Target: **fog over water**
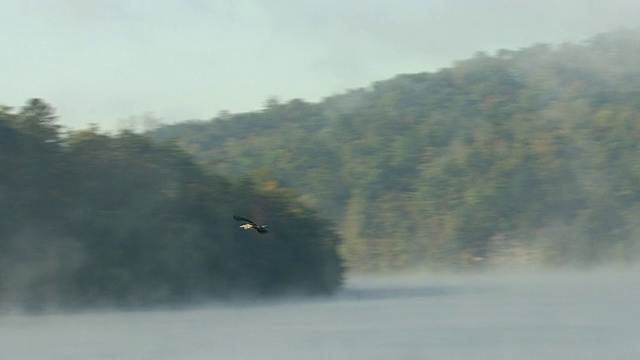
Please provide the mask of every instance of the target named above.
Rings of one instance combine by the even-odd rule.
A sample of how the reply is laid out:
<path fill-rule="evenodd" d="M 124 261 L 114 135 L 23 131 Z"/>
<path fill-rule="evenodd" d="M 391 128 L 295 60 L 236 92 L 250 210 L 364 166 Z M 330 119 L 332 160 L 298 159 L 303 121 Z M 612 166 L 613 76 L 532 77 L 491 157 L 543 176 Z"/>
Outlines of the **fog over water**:
<path fill-rule="evenodd" d="M 434 359 L 640 359 L 640 305 L 640 272 L 636 270 L 603 270 L 580 272 L 546 272 L 488 273 L 473 275 L 410 275 L 389 277 L 382 279 L 365 278 L 351 279 L 341 293 L 329 299 L 298 299 L 286 301 L 217 305 L 181 310 L 32 315 L 0 314 L 0 358 L 25 360 L 154 359 Z"/>

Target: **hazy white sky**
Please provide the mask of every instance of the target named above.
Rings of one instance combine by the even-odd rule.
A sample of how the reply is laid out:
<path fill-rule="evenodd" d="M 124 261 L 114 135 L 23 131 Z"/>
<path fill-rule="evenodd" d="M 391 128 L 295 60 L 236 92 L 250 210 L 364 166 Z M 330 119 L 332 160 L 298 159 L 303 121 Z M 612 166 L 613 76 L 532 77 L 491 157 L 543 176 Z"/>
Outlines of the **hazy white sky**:
<path fill-rule="evenodd" d="M 640 0 L 248 0 L 0 0 L 0 105 L 21 106 L 28 98 L 41 97 L 56 107 L 62 125 L 74 128 L 83 128 L 94 122 L 106 129 L 114 129 L 126 118 L 150 113 L 168 123 L 190 119 L 209 119 L 223 110 L 234 112 L 258 110 L 269 96 L 276 96 L 282 100 L 297 98 L 313 101 L 401 73 L 432 71 L 451 65 L 453 61 L 470 57 L 476 51 L 492 52 L 500 48 L 517 49 L 537 42 L 558 43 L 583 40 L 602 31 L 640 25 Z"/>

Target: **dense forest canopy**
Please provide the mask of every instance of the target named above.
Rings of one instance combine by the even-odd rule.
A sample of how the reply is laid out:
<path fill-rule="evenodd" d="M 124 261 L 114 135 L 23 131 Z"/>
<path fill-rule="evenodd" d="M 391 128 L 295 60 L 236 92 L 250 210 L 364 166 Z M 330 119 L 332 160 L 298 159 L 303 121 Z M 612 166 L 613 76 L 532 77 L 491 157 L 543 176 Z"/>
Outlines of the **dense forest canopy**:
<path fill-rule="evenodd" d="M 341 249 L 350 267 L 357 269 L 383 269 L 416 266 L 440 267 L 510 261 L 582 265 L 610 261 L 636 261 L 640 242 L 640 30 L 605 32 L 584 42 L 556 45 L 538 44 L 518 50 L 501 50 L 492 55 L 480 52 L 471 58 L 435 72 L 401 75 L 313 103 L 298 99 L 282 102 L 271 98 L 261 111 L 222 115 L 208 121 L 193 121 L 162 127 L 150 133 L 155 139 L 172 140 L 197 157 L 200 163 L 230 177 L 264 168 L 301 193 L 303 200 L 337 222 L 345 240 Z"/>
<path fill-rule="evenodd" d="M 580 44 L 536 45 L 518 50 L 501 50 L 492 55 L 481 53 L 435 72 L 401 75 L 313 103 L 298 99 L 284 101 L 269 99 L 260 111 L 235 114 L 224 113 L 210 120 L 183 122 L 140 134 L 124 130 L 112 135 L 95 127 L 69 132 L 60 126 L 53 107 L 40 99 L 30 99 L 21 108 L 0 107 L 0 286 L 0 305 L 21 304 L 34 311 L 48 307 L 130 306 L 180 303 L 249 296 L 271 296 L 289 293 L 328 294 L 340 287 L 345 269 L 361 271 L 415 267 L 454 268 L 513 263 L 581 266 L 606 262 L 635 262 L 640 254 L 640 45 L 638 30 L 622 30 L 598 35 Z M 269 224 L 270 233 L 263 235 L 242 231 L 231 217 L 235 213 Z"/>
<path fill-rule="evenodd" d="M 35 311 L 51 306 L 69 308 L 101 306 L 132 306 L 178 304 L 220 299 L 289 294 L 329 294 L 340 286 L 343 273 L 342 261 L 336 250 L 341 239 L 330 223 L 302 202 L 294 192 L 282 186 L 267 173 L 240 176 L 233 181 L 203 169 L 187 153 L 171 142 L 159 143 L 145 136 L 126 131 L 110 136 L 95 128 L 63 133 L 51 106 L 39 99 L 33 99 L 16 111 L 6 107 L 0 109 L 0 267 L 0 306 L 24 306 Z M 241 230 L 231 216 L 236 213 L 252 216 L 269 224 L 271 232 L 260 236 Z"/>

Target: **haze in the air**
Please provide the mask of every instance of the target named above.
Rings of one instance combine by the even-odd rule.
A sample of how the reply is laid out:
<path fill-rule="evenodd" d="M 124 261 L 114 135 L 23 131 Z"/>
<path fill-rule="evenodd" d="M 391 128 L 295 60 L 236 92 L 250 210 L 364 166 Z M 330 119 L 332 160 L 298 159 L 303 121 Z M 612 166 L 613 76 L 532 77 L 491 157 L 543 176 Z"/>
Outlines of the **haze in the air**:
<path fill-rule="evenodd" d="M 106 129 L 117 128 L 132 117 L 151 116 L 167 123 L 191 119 L 208 119 L 225 110 L 233 112 L 250 111 L 261 108 L 266 99 L 273 96 L 283 99 L 298 98 L 312 101 L 400 74 L 436 70 L 480 51 L 491 52 L 501 48 L 516 49 L 539 42 L 556 43 L 581 41 L 597 33 L 622 27 L 636 27 L 640 18 L 640 3 L 632 0 L 593 2 L 574 0 L 547 1 L 463 0 L 340 1 L 242 0 L 205 0 L 171 1 L 28 0 L 0 2 L 0 43 L 0 105 L 21 106 L 28 98 L 41 97 L 56 107 L 62 125 L 82 129 L 92 122 Z"/>

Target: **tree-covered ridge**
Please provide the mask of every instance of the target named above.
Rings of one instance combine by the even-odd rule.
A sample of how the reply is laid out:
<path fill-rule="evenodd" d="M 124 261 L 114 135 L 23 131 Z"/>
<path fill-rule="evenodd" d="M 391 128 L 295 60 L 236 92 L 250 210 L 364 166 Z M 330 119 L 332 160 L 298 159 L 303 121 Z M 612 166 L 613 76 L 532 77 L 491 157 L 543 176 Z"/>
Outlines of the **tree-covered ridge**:
<path fill-rule="evenodd" d="M 492 259 L 502 250 L 526 249 L 542 261 L 556 263 L 572 262 L 584 263 L 608 259 L 635 259 L 640 238 L 640 51 L 639 30 L 622 30 L 598 35 L 582 43 L 555 46 L 539 44 L 516 51 L 501 50 L 492 55 L 482 53 L 436 72 L 399 76 L 314 103 L 294 99 L 283 104 L 271 99 L 262 111 L 242 114 L 228 114 L 208 121 L 177 124 L 158 129 L 152 136 L 174 140 L 222 173 L 233 174 L 268 167 L 278 177 L 305 194 L 305 199 L 338 221 L 346 240 L 342 249 L 351 266 L 363 268 L 383 268 L 430 264 L 458 264 L 479 259 Z"/>
<path fill-rule="evenodd" d="M 93 128 L 62 135 L 52 108 L 41 100 L 33 99 L 16 112 L 4 107 L 0 113 L 0 200 L 3 205 L 0 220 L 0 304 L 24 304 L 35 309 L 47 306 L 129 306 L 179 303 L 247 296 L 270 296 L 294 292 L 300 294 L 321 294 L 333 292 L 342 282 L 343 263 L 335 250 L 341 239 L 329 223 L 300 201 L 294 192 L 282 187 L 267 174 L 246 175 L 234 181 L 206 171 L 175 144 L 156 142 L 147 137 L 126 131 L 111 136 Z M 269 224 L 271 232 L 263 236 L 242 231 L 232 217 L 236 213 L 254 216 Z"/>

